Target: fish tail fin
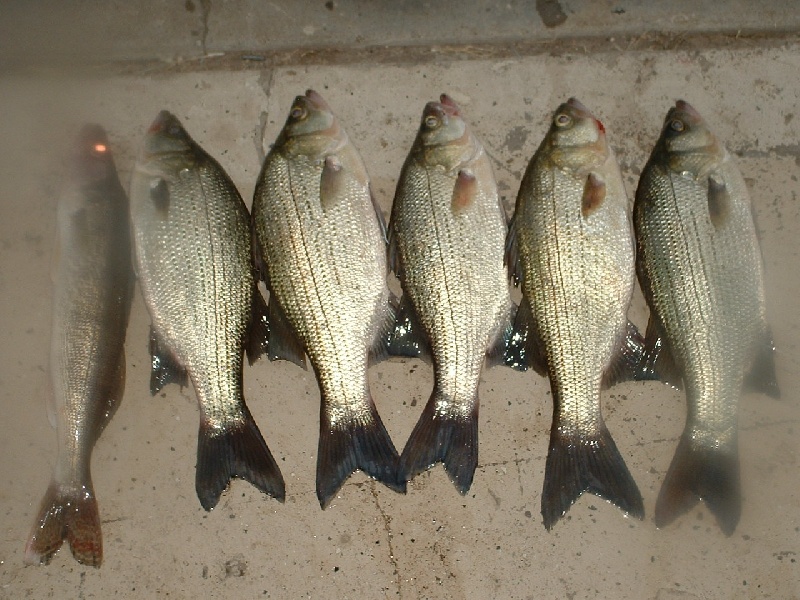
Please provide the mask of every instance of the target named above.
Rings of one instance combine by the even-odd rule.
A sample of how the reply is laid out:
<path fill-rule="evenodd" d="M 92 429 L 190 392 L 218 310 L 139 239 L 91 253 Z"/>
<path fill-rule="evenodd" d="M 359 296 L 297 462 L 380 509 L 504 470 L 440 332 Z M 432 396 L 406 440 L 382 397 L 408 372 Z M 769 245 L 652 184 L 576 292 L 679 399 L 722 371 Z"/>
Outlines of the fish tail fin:
<path fill-rule="evenodd" d="M 586 433 L 566 432 L 554 426 L 551 436 L 542 495 L 541 510 L 545 527 L 550 530 L 584 492 L 589 492 L 614 504 L 627 514 L 641 520 L 644 516 L 643 500 L 637 486 L 616 446 L 608 429 L 601 420 L 600 432 L 587 438 Z"/>
<path fill-rule="evenodd" d="M 334 424 L 325 408 L 327 404 L 323 398 L 321 413 L 316 482 L 317 495 L 322 509 L 326 508 L 345 481 L 355 470 L 360 470 L 395 491 L 402 493 L 406 493 L 406 483 L 398 474 L 398 454 L 371 398 L 369 398 L 369 413 L 364 417 Z"/>
<path fill-rule="evenodd" d="M 741 512 L 740 473 L 738 451 L 694 447 L 685 433 L 681 438 L 659 493 L 655 509 L 655 525 L 660 528 L 666 526 L 679 516 L 687 511 L 700 499 L 704 500 L 724 533 L 729 536 L 733 533 L 738 523 Z"/>
<path fill-rule="evenodd" d="M 442 462 L 449 478 L 461 494 L 465 495 L 471 487 L 478 459 L 478 400 L 476 396 L 472 409 L 468 415 L 447 411 L 438 410 L 438 395 L 435 389 L 406 444 L 400 459 L 400 473 L 406 481 L 429 468 L 438 462 Z"/>
<path fill-rule="evenodd" d="M 244 479 L 261 491 L 283 502 L 285 498 L 285 483 L 279 468 L 249 411 L 245 405 L 243 422 L 222 431 L 215 430 L 205 422 L 201 423 L 198 440 L 196 476 L 196 491 L 201 504 L 206 511 L 213 509 L 232 478 Z"/>
<path fill-rule="evenodd" d="M 55 482 L 51 482 L 41 504 L 32 532 L 25 549 L 25 562 L 29 564 L 48 564 L 66 539 L 75 558 L 79 563 L 90 566 L 99 567 L 102 561 L 102 537 L 99 513 L 91 482 L 84 485 L 73 491 L 62 491 Z"/>

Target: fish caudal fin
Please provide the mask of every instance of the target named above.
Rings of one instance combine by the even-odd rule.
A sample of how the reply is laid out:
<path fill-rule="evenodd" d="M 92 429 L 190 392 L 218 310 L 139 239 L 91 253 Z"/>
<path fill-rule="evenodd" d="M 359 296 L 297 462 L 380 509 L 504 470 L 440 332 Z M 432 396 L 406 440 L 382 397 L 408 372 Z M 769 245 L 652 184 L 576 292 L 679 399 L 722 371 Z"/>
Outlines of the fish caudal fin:
<path fill-rule="evenodd" d="M 325 410 L 325 402 L 323 398 L 320 422 L 320 432 L 317 467 L 316 486 L 318 499 L 322 508 L 326 508 L 345 481 L 355 470 L 360 470 L 395 491 L 405 494 L 406 488 L 405 481 L 398 474 L 398 453 L 371 399 L 369 400 L 370 412 L 365 418 L 333 424 Z"/>
<path fill-rule="evenodd" d="M 80 489 L 69 492 L 60 490 L 55 482 L 51 482 L 41 504 L 39 512 L 25 550 L 25 562 L 29 564 L 48 564 L 66 538 L 74 557 L 79 563 L 90 566 L 99 567 L 102 561 L 102 538 L 99 511 L 90 481 Z"/>
<path fill-rule="evenodd" d="M 741 514 L 740 474 L 738 452 L 711 448 L 693 447 L 685 433 L 681 438 L 659 493 L 655 510 L 655 525 L 660 528 L 668 525 L 679 516 L 689 510 L 700 499 L 704 500 L 724 533 L 729 536 L 734 532 Z"/>
<path fill-rule="evenodd" d="M 434 391 L 407 442 L 400 459 L 400 475 L 407 481 L 441 461 L 450 479 L 463 496 L 468 492 L 472 483 L 478 459 L 478 400 L 474 402 L 472 411 L 468 415 L 437 410 L 437 395 Z"/>
<path fill-rule="evenodd" d="M 221 431 L 216 431 L 206 424 L 201 424 L 198 440 L 196 475 L 196 492 L 201 504 L 205 510 L 210 511 L 216 506 L 221 495 L 228 486 L 232 478 L 244 479 L 261 491 L 283 502 L 285 498 L 285 483 L 279 468 L 246 406 L 243 413 L 245 418 L 242 423 Z"/>
<path fill-rule="evenodd" d="M 643 500 L 637 486 L 605 425 L 601 423 L 600 431 L 592 436 L 577 432 L 571 434 L 554 427 L 551 436 L 542 495 L 541 510 L 545 527 L 550 530 L 584 492 L 589 492 L 612 503 L 629 515 L 641 520 L 644 516 Z"/>

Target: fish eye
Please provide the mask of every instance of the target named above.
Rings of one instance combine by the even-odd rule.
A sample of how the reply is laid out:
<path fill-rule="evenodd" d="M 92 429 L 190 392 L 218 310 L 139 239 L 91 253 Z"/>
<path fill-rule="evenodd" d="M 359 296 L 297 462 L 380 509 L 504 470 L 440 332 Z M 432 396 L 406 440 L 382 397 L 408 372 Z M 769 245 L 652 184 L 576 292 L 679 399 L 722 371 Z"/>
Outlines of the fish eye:
<path fill-rule="evenodd" d="M 562 114 L 557 115 L 554 121 L 557 127 L 564 127 L 570 124 L 572 120 L 570 116 L 564 113 L 560 113 Z"/>
<path fill-rule="evenodd" d="M 292 119 L 299 120 L 305 118 L 307 112 L 303 106 L 297 105 L 292 108 L 290 115 Z"/>
<path fill-rule="evenodd" d="M 424 119 L 424 123 L 427 128 L 435 128 L 439 123 L 439 118 L 434 115 L 429 115 Z"/>
<path fill-rule="evenodd" d="M 90 151 L 93 156 L 99 157 L 105 155 L 108 149 L 106 145 L 101 143 L 96 143 L 91 147 Z"/>
<path fill-rule="evenodd" d="M 685 127 L 685 125 L 682 120 L 677 119 L 673 119 L 670 123 L 669 125 L 670 129 L 676 132 L 680 132 L 684 131 Z"/>

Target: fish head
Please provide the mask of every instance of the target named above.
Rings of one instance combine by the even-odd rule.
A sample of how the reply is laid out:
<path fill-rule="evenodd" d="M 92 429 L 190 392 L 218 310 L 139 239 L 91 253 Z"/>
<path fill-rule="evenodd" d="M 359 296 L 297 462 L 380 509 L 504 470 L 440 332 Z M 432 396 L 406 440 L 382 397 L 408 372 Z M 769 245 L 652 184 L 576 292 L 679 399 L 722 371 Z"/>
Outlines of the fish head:
<path fill-rule="evenodd" d="M 575 98 L 571 98 L 566 102 L 561 104 L 555 112 L 545 142 L 549 150 L 551 160 L 558 167 L 573 171 L 581 171 L 603 164 L 609 155 L 604 126 L 586 107 Z"/>
<path fill-rule="evenodd" d="M 470 132 L 463 118 L 459 106 L 447 94 L 441 94 L 439 102 L 429 102 L 424 109 L 416 143 L 425 163 L 430 166 L 439 165 L 451 171 L 473 156 L 477 149 L 476 142 Z"/>
<path fill-rule="evenodd" d="M 194 142 L 177 118 L 170 112 L 162 110 L 151 124 L 146 134 L 144 144 L 140 158 L 140 163 L 144 166 L 146 171 L 156 174 L 170 174 L 193 166 L 195 159 Z"/>
<path fill-rule="evenodd" d="M 701 115 L 687 102 L 679 99 L 666 116 L 660 140 L 661 150 L 666 156 L 667 163 L 672 170 L 681 173 L 686 172 L 691 173 L 694 177 L 698 177 L 710 171 L 713 165 L 723 158 L 725 151 L 718 139 L 708 127 Z"/>
<path fill-rule="evenodd" d="M 346 142 L 346 135 L 328 104 L 318 92 L 308 89 L 305 94 L 295 98 L 291 108 L 286 122 L 276 145 L 289 155 L 324 156 L 334 151 Z"/>

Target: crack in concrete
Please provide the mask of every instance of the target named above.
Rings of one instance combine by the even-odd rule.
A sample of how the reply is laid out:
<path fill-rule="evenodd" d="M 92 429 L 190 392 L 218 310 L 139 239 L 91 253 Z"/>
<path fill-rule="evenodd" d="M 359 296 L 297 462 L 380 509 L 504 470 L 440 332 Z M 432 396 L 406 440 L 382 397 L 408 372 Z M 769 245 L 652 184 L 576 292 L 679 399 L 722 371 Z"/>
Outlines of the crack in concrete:
<path fill-rule="evenodd" d="M 376 505 L 384 522 L 384 526 L 387 536 L 387 544 L 389 552 L 389 560 L 393 569 L 393 575 L 397 588 L 397 597 L 402 599 L 402 583 L 399 571 L 397 560 L 394 553 L 393 542 L 393 533 L 391 527 L 391 518 L 383 509 L 380 503 L 378 494 L 376 489 L 377 483 L 373 481 L 370 486 L 370 490 Z"/>
<path fill-rule="evenodd" d="M 259 121 L 254 132 L 254 142 L 257 154 L 259 160 L 259 164 L 263 164 L 266 154 L 264 147 L 264 139 L 268 123 L 268 111 L 262 110 L 259 116 Z M 265 97 L 264 104 L 268 105 L 271 95 L 272 85 L 274 77 L 274 70 L 263 71 L 259 79 L 259 83 L 264 93 Z"/>
<path fill-rule="evenodd" d="M 202 29 L 201 34 L 201 49 L 204 56 L 208 55 L 206 43 L 209 31 L 208 22 L 209 16 L 211 9 L 211 0 L 200 0 L 201 10 Z"/>

